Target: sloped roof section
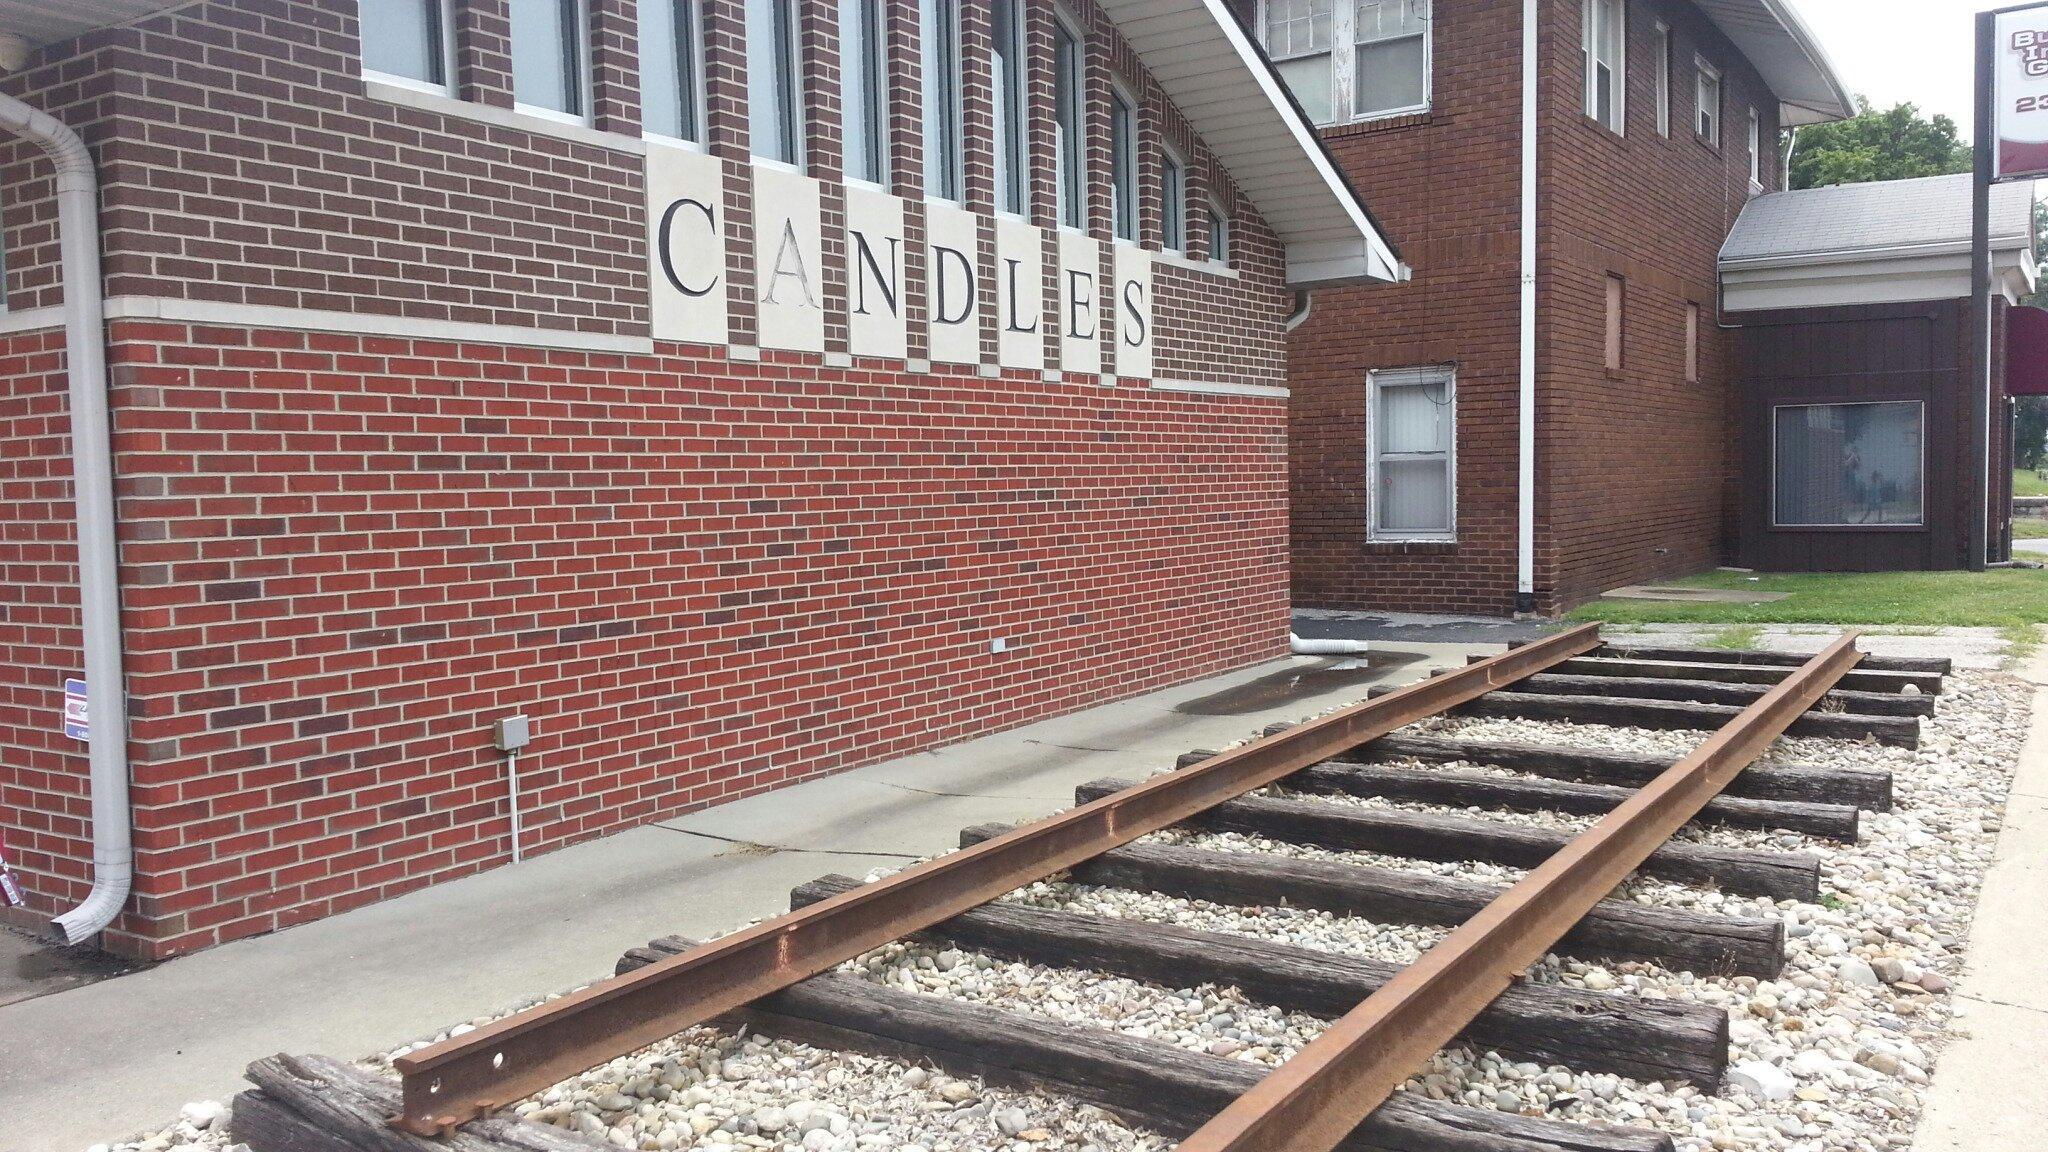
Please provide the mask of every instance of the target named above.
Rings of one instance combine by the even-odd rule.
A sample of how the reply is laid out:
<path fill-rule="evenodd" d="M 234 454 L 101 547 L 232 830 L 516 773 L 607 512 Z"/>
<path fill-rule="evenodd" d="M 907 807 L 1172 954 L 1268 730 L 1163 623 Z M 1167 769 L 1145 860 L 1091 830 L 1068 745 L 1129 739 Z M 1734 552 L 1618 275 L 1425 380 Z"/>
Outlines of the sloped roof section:
<path fill-rule="evenodd" d="M 190 0 L 0 0 L 0 34 L 13 35 L 33 46 L 69 39 L 97 28 L 127 23 L 185 3 Z"/>
<path fill-rule="evenodd" d="M 1788 127 L 1847 118 L 1855 114 L 1855 102 L 1823 49 L 1786 0 L 1694 0 L 1698 7 L 1712 20 L 1754 66 L 1780 101 L 1780 121 Z"/>
<path fill-rule="evenodd" d="M 1895 181 L 1845 185 L 1759 195 L 1747 203 L 1719 254 L 1723 269 L 1791 260 L 1812 261 L 1829 257 L 1857 258 L 1878 254 L 1934 254 L 1967 248 L 1971 238 L 1971 176 L 1964 174 Z M 2024 247 L 2031 243 L 2034 190 L 2030 181 L 1993 186 L 1991 228 L 1993 249 Z"/>
<path fill-rule="evenodd" d="M 1099 4 L 1200 138 L 1217 157 L 1287 247 L 1288 283 L 1296 288 L 1406 279 L 1407 270 L 1265 57 L 1222 0 L 1099 0 Z"/>

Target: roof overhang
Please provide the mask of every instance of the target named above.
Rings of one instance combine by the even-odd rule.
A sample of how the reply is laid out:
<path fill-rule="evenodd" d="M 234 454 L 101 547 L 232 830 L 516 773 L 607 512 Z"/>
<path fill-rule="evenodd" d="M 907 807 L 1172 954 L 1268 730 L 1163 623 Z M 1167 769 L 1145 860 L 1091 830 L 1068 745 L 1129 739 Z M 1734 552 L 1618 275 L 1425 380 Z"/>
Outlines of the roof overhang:
<path fill-rule="evenodd" d="M 31 47 L 73 38 L 98 28 L 122 24 L 192 2 L 188 0 L 0 0 L 0 36 L 15 36 Z"/>
<path fill-rule="evenodd" d="M 1972 292 L 1968 242 L 1914 245 L 1790 256 L 1767 256 L 1721 263 L 1722 303 L 1727 312 L 1951 300 L 1966 297 Z M 2014 304 L 2035 290 L 2040 276 L 2029 236 L 1993 237 L 1992 249 L 1993 289 Z"/>
<path fill-rule="evenodd" d="M 1820 44 L 1786 0 L 1694 0 L 1753 66 L 1780 101 L 1780 123 L 1790 127 L 1848 118 L 1856 114 L 1855 101 Z"/>
<path fill-rule="evenodd" d="M 1102 9 L 1209 150 L 1217 157 L 1285 246 L 1288 284 L 1297 288 L 1407 279 L 1408 271 L 1261 50 L 1223 0 L 1097 0 Z"/>

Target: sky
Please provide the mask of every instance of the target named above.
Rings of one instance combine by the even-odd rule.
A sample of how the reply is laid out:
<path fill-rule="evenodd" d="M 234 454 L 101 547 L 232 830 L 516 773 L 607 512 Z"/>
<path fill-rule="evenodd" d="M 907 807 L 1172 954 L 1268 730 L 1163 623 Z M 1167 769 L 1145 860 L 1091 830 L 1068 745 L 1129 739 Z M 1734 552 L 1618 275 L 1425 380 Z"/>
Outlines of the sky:
<path fill-rule="evenodd" d="M 1912 101 L 1926 113 L 1943 113 L 1954 119 L 1963 138 L 1970 138 L 1973 120 L 1972 103 L 1974 12 L 2012 6 L 2019 0 L 1789 0 L 1835 63 L 1852 93 L 1867 95 L 1879 108 Z"/>

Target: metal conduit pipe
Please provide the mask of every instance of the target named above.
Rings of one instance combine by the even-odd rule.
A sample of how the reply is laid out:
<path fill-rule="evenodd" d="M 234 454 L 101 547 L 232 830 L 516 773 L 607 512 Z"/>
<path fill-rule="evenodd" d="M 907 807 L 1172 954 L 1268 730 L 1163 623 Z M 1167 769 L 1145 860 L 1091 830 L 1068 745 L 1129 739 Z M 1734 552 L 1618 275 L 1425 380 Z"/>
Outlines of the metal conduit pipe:
<path fill-rule="evenodd" d="M 60 240 L 83 647 L 89 716 L 89 753 L 93 845 L 93 886 L 82 904 L 50 921 L 51 934 L 59 943 L 75 944 L 95 936 L 120 914 L 131 888 L 133 867 L 126 708 L 118 582 L 102 284 L 98 235 L 96 170 L 90 152 L 69 126 L 13 97 L 0 94 L 0 126 L 35 143 L 54 163 Z"/>

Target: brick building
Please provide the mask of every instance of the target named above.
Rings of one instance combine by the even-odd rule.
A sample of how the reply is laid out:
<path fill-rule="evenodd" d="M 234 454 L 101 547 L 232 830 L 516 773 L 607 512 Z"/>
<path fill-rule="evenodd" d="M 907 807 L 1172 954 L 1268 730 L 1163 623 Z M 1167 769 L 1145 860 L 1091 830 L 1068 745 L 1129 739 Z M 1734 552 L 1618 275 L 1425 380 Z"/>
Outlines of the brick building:
<path fill-rule="evenodd" d="M 1732 337 L 1721 327 L 1716 254 L 1751 196 L 1783 185 L 1779 130 L 1850 114 L 1850 100 L 1811 37 L 1778 0 L 1287 0 L 1260 0 L 1254 25 L 1345 170 L 1400 239 L 1414 280 L 1369 294 L 1347 288 L 1318 293 L 1291 340 L 1293 584 L 1298 605 L 1505 614 L 1518 608 L 1553 612 L 1618 585 L 1698 571 L 1732 555 L 1739 486 Z"/>
<path fill-rule="evenodd" d="M 964 0 L 53 0 L 0 7 L 0 119 L 41 132 L 0 149 L 6 309 L 0 328 L 0 832 L 37 920 L 84 900 L 116 912 L 104 945 L 153 958 L 309 919 L 505 862 L 513 853 L 508 768 L 493 725 L 523 714 L 535 732 L 516 760 L 523 851 L 541 851 L 714 802 L 1280 654 L 1287 639 L 1286 325 L 1298 288 L 1396 280 L 1401 265 L 1242 29 L 1216 0 Z M 90 363 L 102 348 L 111 457 L 93 481 Z M 65 731 L 66 684 L 84 669 L 89 742 Z M 80 189 L 97 197 L 98 230 L 61 226 Z M 119 886 L 124 812 L 132 816 L 132 897 Z"/>

